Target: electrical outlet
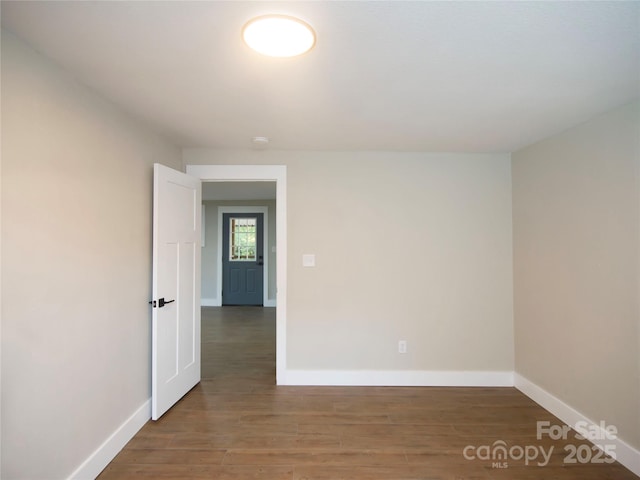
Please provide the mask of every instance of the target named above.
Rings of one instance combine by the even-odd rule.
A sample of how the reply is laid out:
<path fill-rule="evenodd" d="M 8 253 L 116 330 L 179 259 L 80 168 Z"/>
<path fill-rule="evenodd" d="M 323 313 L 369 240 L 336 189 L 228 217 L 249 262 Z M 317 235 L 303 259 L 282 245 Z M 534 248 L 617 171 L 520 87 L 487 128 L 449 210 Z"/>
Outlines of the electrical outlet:
<path fill-rule="evenodd" d="M 400 340 L 398 343 L 398 353 L 402 354 L 406 354 L 407 352 L 407 341 L 403 340 Z"/>

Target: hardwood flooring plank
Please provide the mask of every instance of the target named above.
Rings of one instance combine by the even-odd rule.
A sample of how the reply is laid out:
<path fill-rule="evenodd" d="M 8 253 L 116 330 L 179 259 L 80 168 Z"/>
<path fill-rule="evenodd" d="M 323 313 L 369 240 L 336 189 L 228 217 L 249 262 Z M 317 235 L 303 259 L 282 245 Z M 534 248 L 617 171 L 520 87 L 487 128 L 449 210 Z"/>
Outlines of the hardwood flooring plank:
<path fill-rule="evenodd" d="M 336 436 L 324 435 L 248 435 L 244 436 L 230 435 L 212 435 L 193 433 L 175 434 L 169 445 L 169 448 L 184 448 L 188 449 L 213 448 L 227 449 L 232 448 L 254 448 L 258 449 L 279 448 L 313 448 L 340 447 L 340 438 Z"/>
<path fill-rule="evenodd" d="M 485 437 L 461 437 L 449 435 L 403 435 L 399 434 L 392 436 L 342 436 L 342 445 L 346 448 L 358 448 L 365 449 L 389 447 L 400 448 L 429 448 L 432 452 L 447 453 L 461 453 L 465 446 L 470 444 L 481 445 L 486 443 Z"/>
<path fill-rule="evenodd" d="M 163 449 L 168 448 L 170 442 L 173 436 L 173 434 L 139 431 L 128 443 L 125 448 L 155 449 Z"/>
<path fill-rule="evenodd" d="M 274 424 L 284 423 L 307 424 L 325 424 L 329 423 L 336 424 L 389 424 L 389 417 L 386 415 L 368 415 L 346 414 L 308 414 L 304 415 L 298 414 L 250 414 L 241 416 L 240 421 L 242 423 L 259 424 L 263 423 Z"/>
<path fill-rule="evenodd" d="M 226 452 L 224 449 L 216 450 L 215 449 L 185 450 L 167 448 L 163 449 L 139 449 L 125 448 L 116 457 L 113 461 L 114 464 L 173 464 L 196 465 L 221 465 Z"/>
<path fill-rule="evenodd" d="M 315 433 L 318 434 L 329 434 L 356 437 L 378 437 L 393 438 L 397 436 L 442 435 L 456 435 L 454 428 L 450 425 L 408 425 L 386 424 L 337 424 L 328 423 L 324 424 L 298 424 L 298 433 L 303 434 Z"/>
<path fill-rule="evenodd" d="M 314 465 L 318 466 L 337 465 L 347 466 L 406 465 L 407 461 L 403 452 L 392 453 L 385 451 L 349 450 L 342 450 L 336 449 L 325 452 L 321 449 L 289 450 L 284 449 L 264 451 L 254 450 L 240 450 L 234 449 L 228 451 L 223 461 L 224 464 L 253 465 Z"/>
<path fill-rule="evenodd" d="M 166 433 L 196 433 L 214 435 L 294 435 L 299 433 L 299 426 L 295 423 L 263 424 L 256 424 L 240 423 L 239 420 L 220 420 L 216 421 L 204 420 L 200 422 L 196 420 L 173 421 L 157 426 L 154 431 Z"/>

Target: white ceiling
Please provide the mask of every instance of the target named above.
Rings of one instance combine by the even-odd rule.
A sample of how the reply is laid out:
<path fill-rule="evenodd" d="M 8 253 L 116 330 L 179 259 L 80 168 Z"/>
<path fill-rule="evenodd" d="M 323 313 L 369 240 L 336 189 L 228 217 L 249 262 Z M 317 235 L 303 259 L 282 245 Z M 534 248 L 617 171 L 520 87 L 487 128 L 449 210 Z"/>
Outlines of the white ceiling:
<path fill-rule="evenodd" d="M 449 151 L 458 152 L 510 152 L 640 96 L 640 2 L 473 2 L 377 1 L 251 2 L 237 1 L 1 2 L 2 25 L 57 62 L 100 93 L 145 120 L 183 147 L 250 148 L 253 136 L 268 136 L 274 149 Z M 267 59 L 249 50 L 241 41 L 241 27 L 251 18 L 268 12 L 297 15 L 315 27 L 318 37 L 314 50 L 298 59 Z"/>

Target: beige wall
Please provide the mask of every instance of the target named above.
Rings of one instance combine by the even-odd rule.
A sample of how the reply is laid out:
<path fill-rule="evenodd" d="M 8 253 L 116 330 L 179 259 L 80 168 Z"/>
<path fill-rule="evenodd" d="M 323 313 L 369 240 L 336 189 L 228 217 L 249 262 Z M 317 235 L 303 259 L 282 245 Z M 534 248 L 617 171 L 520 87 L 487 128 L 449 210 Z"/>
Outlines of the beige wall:
<path fill-rule="evenodd" d="M 638 270 L 639 264 L 639 211 L 640 115 L 637 103 L 614 111 L 513 154 L 514 266 L 516 371 L 595 422 L 605 421 L 618 427 L 620 438 L 640 449 L 640 350 Z"/>
<path fill-rule="evenodd" d="M 309 370 L 468 370 L 509 371 L 513 369 L 511 212 L 510 155 L 455 155 L 441 154 L 329 152 L 227 151 L 188 149 L 183 151 L 184 164 L 287 164 L 288 245 L 287 368 Z M 316 254 L 317 267 L 303 269 L 301 259 L 304 253 Z M 397 341 L 408 340 L 409 354 L 397 354 Z"/>
<path fill-rule="evenodd" d="M 276 296 L 276 255 L 271 248 L 276 245 L 275 227 L 276 223 L 276 205 L 275 200 L 250 200 L 248 201 L 204 201 L 206 218 L 205 223 L 206 240 L 202 253 L 202 284 L 201 295 L 203 299 L 217 299 L 217 279 L 218 257 L 218 206 L 259 206 L 268 208 L 268 232 L 267 247 L 264 254 L 268 261 L 268 299 L 275 302 Z"/>
<path fill-rule="evenodd" d="M 150 289 L 152 166 L 154 161 L 181 168 L 179 151 L 79 84 L 9 34 L 2 33 L 2 43 L 2 325 L 2 478 L 66 478 L 120 425 L 150 397 Z"/>

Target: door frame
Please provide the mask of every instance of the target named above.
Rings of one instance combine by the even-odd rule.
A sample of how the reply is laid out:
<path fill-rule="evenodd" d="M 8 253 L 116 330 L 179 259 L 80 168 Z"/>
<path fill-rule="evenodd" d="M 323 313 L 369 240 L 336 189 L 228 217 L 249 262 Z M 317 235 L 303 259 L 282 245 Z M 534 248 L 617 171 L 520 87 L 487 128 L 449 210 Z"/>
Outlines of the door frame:
<path fill-rule="evenodd" d="M 287 363 L 286 354 L 287 348 L 286 335 L 287 305 L 287 167 L 283 165 L 186 165 L 186 172 L 190 175 L 200 178 L 203 182 L 264 181 L 276 182 L 276 244 L 277 248 L 276 263 L 276 385 L 286 384 L 286 371 Z"/>
<path fill-rule="evenodd" d="M 263 248 L 263 306 L 268 307 L 272 307 L 276 306 L 276 302 L 269 302 L 268 297 L 268 290 L 269 284 L 268 280 L 269 266 L 268 257 L 269 259 L 268 242 L 268 216 L 269 210 L 267 206 L 218 206 L 217 221 L 217 236 L 218 242 L 217 246 L 216 289 L 217 298 L 220 299 L 220 305 L 222 305 L 223 267 L 222 257 L 225 252 L 223 254 L 223 214 L 244 213 L 263 213 L 263 234 L 262 238 Z"/>

